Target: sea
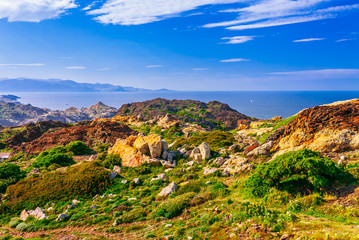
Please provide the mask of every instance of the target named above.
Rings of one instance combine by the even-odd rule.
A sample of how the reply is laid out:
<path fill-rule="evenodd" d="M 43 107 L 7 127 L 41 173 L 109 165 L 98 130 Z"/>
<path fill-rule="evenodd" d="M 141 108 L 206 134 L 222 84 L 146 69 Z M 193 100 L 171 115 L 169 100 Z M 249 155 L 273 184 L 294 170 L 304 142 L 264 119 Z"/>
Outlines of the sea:
<path fill-rule="evenodd" d="M 278 115 L 284 118 L 294 115 L 303 109 L 319 105 L 340 101 L 359 98 L 359 91 L 262 91 L 193 91 L 189 92 L 175 91 L 152 91 L 150 92 L 50 92 L 26 92 L 0 93 L 1 94 L 12 94 L 20 97 L 19 102 L 26 104 L 30 104 L 34 106 L 56 110 L 63 110 L 72 106 L 77 108 L 88 107 L 97 103 L 100 101 L 109 106 L 120 108 L 122 104 L 150 100 L 156 98 L 177 99 L 182 100 L 189 99 L 207 102 L 215 100 L 228 104 L 232 108 L 243 114 L 260 119 L 268 119 Z"/>

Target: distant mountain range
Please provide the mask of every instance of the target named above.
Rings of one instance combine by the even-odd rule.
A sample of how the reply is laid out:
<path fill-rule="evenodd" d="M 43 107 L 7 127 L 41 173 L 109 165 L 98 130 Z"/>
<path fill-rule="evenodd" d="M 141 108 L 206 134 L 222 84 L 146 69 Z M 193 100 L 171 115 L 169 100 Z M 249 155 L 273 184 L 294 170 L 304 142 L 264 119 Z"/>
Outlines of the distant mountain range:
<path fill-rule="evenodd" d="M 0 80 L 0 92 L 128 92 L 151 91 L 170 91 L 167 89 L 151 90 L 139 88 L 128 87 L 118 86 L 110 84 L 106 84 L 94 83 L 96 84 L 88 83 L 79 83 L 71 80 L 49 79 L 36 79 L 20 78 L 15 79 L 6 79 Z"/>

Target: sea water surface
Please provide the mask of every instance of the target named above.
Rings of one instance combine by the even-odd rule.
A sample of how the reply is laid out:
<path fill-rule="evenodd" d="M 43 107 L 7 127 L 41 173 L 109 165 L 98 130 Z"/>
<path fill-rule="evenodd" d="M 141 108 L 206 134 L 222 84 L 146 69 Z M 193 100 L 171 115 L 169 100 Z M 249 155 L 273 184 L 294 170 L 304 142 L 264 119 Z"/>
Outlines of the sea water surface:
<path fill-rule="evenodd" d="M 305 108 L 350 99 L 359 98 L 359 91 L 341 91 L 335 92 L 331 91 L 315 92 L 302 92 L 298 91 L 284 92 L 243 92 L 238 91 L 234 92 L 225 92 L 221 91 L 215 92 L 207 92 L 203 91 L 199 92 L 163 91 L 157 92 L 82 92 L 78 93 L 74 92 L 50 92 L 52 93 L 41 92 L 37 93 L 33 92 L 1 93 L 2 94 L 13 94 L 20 97 L 19 101 L 26 104 L 28 103 L 34 106 L 63 110 L 72 106 L 79 108 L 93 105 L 100 101 L 107 105 L 119 108 L 122 104 L 150 100 L 159 97 L 169 99 L 178 99 L 182 100 L 189 99 L 197 100 L 205 102 L 216 100 L 227 104 L 238 111 L 249 116 L 261 119 L 267 119 L 276 116 L 282 116 L 285 118 L 293 115 Z"/>

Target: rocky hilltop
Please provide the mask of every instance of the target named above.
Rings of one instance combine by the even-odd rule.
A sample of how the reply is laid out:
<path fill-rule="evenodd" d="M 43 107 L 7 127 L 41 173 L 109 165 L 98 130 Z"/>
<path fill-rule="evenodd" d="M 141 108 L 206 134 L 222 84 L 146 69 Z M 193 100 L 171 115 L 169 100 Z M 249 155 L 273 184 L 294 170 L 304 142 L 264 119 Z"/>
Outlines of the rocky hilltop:
<path fill-rule="evenodd" d="M 157 119 L 168 114 L 176 116 L 181 122 L 194 123 L 206 128 L 215 129 L 236 129 L 239 120 L 250 120 L 251 118 L 243 114 L 242 114 L 231 108 L 226 104 L 216 101 L 212 101 L 208 103 L 192 100 L 170 100 L 158 98 L 149 101 L 124 104 L 117 112 L 116 116 L 125 116 L 136 117 L 144 121 Z"/>
<path fill-rule="evenodd" d="M 53 110 L 42 108 L 35 107 L 29 104 L 22 104 L 15 102 L 8 102 L 0 101 L 0 125 L 5 126 L 18 126 L 23 125 L 29 123 L 35 123 L 41 121 L 45 121 L 50 120 L 59 121 L 67 123 L 76 123 L 81 121 L 92 120 L 96 118 L 102 118 L 111 117 L 115 115 L 118 109 L 111 107 L 107 106 L 101 102 L 100 102 L 95 105 L 88 108 L 83 108 L 79 109 L 72 107 L 63 111 L 57 110 Z"/>
<path fill-rule="evenodd" d="M 315 151 L 328 152 L 341 152 L 359 149 L 359 100 L 350 100 L 350 101 L 329 105 L 322 106 L 306 109 L 299 113 L 297 117 L 290 122 L 276 133 L 276 137 L 273 138 L 274 142 L 274 146 L 273 150 L 278 151 L 277 155 L 281 154 L 285 152 L 299 150 L 305 148 L 311 149 Z"/>
<path fill-rule="evenodd" d="M 83 121 L 73 124 L 50 120 L 13 127 L 0 128 L 0 145 L 2 149 L 0 164 L 0 239 L 86 239 L 276 239 L 280 240 L 303 239 L 358 239 L 359 195 L 359 99 L 306 109 L 288 119 L 276 118 L 264 120 L 253 119 L 237 112 L 225 104 L 217 102 L 202 103 L 197 101 L 155 99 L 150 101 L 123 105 L 114 117 Z M 81 110 L 94 117 L 99 115 L 106 106 L 100 104 L 90 109 Z M 82 117 L 76 109 L 70 108 L 66 113 Z"/>

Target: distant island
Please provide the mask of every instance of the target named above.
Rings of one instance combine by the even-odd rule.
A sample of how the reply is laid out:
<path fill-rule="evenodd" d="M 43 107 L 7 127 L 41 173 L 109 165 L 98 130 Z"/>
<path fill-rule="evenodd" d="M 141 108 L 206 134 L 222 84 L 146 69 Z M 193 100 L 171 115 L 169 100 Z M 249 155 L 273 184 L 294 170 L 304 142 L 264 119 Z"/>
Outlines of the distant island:
<path fill-rule="evenodd" d="M 51 79 L 41 79 L 19 78 L 14 79 L 6 79 L 0 80 L 0 92 L 122 92 L 161 91 L 171 91 L 167 89 L 152 90 L 139 88 L 114 85 L 110 84 L 90 83 L 79 83 L 71 80 Z"/>

